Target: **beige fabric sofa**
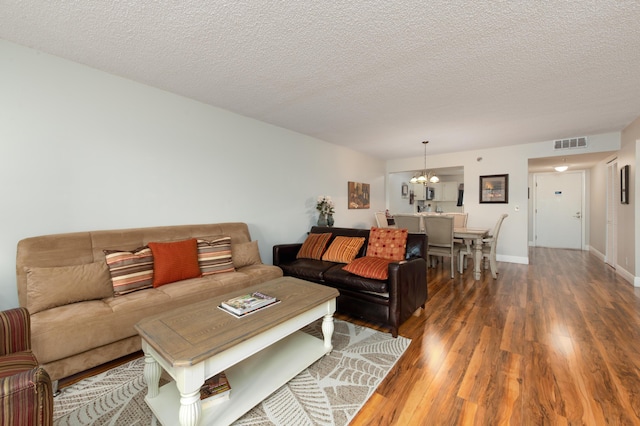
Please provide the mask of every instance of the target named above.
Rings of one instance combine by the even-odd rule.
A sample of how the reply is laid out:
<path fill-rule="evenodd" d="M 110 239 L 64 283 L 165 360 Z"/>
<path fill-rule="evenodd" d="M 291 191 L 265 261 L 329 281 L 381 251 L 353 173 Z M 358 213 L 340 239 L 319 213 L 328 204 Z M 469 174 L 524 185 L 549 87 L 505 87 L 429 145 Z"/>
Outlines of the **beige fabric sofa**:
<path fill-rule="evenodd" d="M 53 380 L 58 380 L 140 350 L 142 344 L 133 326 L 142 318 L 221 294 L 237 290 L 282 276 L 282 269 L 261 263 L 256 241 L 252 242 L 248 227 L 243 223 L 223 223 L 219 224 L 188 225 L 72 233 L 40 236 L 25 239 L 18 242 L 16 267 L 19 304 L 28 309 L 32 306 L 35 313 L 31 312 L 32 351 Z M 232 259 L 237 270 L 172 283 L 159 287 L 140 290 L 115 297 L 108 287 L 111 283 L 108 269 L 104 269 L 108 277 L 98 290 L 86 287 L 81 279 L 67 280 L 73 282 L 50 281 L 56 285 L 48 285 L 41 272 L 64 270 L 69 265 L 98 265 L 106 259 L 103 250 L 133 250 L 152 242 L 167 242 L 194 238 L 210 239 L 223 235 L 231 237 Z M 35 280 L 33 271 L 38 271 L 39 279 Z"/>

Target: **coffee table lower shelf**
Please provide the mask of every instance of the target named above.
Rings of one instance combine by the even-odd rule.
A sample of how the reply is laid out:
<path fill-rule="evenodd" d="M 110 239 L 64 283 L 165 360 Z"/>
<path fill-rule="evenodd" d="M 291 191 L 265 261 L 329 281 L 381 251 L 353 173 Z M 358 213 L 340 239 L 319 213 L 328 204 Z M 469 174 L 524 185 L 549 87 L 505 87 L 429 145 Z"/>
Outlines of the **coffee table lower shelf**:
<path fill-rule="evenodd" d="M 298 330 L 224 371 L 232 388 L 229 399 L 210 403 L 203 402 L 199 425 L 227 425 L 236 420 L 298 374 L 323 356 L 327 351 L 322 340 Z M 164 425 L 179 425 L 180 395 L 173 381 L 161 387 L 157 396 L 153 398 L 146 397 L 145 400 L 158 420 Z"/>

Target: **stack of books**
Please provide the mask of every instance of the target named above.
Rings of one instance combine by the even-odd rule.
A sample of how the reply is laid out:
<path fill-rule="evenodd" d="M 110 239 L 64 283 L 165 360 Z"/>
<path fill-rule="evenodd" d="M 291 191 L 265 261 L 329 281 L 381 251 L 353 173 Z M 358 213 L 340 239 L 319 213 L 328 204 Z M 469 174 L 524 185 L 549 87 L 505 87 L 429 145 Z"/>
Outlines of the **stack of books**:
<path fill-rule="evenodd" d="M 208 403 L 210 401 L 222 401 L 229 399 L 231 388 L 225 373 L 221 372 L 206 380 L 200 389 L 200 399 L 204 400 Z"/>
<path fill-rule="evenodd" d="M 220 308 L 238 317 L 240 317 L 254 312 L 261 309 L 279 302 L 279 300 L 274 297 L 258 292 L 247 294 L 233 298 L 221 303 Z"/>

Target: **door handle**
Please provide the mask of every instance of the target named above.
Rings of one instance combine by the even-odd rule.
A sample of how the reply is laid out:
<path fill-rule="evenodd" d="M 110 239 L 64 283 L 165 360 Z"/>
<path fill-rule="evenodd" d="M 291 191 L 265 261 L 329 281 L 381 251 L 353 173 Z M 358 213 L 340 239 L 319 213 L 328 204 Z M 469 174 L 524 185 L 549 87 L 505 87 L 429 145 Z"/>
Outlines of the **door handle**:
<path fill-rule="evenodd" d="M 572 217 L 576 218 L 581 219 L 581 212 L 576 212 L 576 215 Z"/>

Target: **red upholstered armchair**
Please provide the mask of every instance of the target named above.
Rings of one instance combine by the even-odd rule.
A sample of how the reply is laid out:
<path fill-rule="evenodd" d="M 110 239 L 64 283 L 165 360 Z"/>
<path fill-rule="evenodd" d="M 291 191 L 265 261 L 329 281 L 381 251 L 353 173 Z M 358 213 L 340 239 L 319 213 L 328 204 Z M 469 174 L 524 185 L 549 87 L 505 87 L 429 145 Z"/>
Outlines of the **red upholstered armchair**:
<path fill-rule="evenodd" d="M 0 312 L 0 425 L 53 425 L 53 404 L 52 383 L 46 371 L 38 366 L 38 362 L 31 351 L 30 328 L 30 319 L 29 312 L 24 308 L 17 308 Z"/>

